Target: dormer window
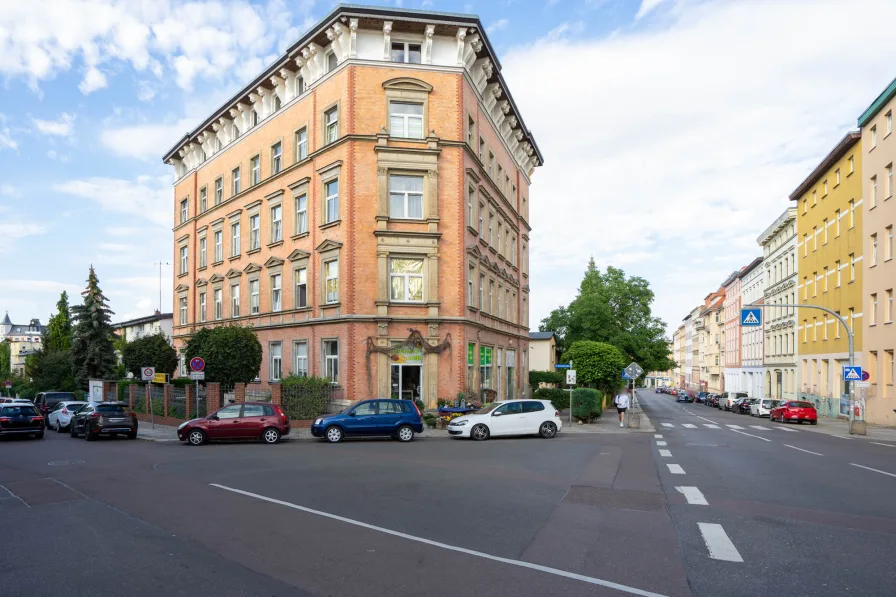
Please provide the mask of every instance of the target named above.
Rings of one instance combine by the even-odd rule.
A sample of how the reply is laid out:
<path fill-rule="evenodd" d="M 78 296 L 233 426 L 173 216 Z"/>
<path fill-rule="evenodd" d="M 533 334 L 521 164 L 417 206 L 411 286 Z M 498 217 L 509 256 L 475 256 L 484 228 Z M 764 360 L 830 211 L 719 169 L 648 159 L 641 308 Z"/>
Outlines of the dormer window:
<path fill-rule="evenodd" d="M 338 63 L 337 58 L 334 52 L 328 52 L 326 58 L 327 68 L 327 72 L 332 72 L 336 68 Z"/>
<path fill-rule="evenodd" d="M 421 48 L 421 44 L 404 42 L 392 42 L 391 47 L 391 57 L 393 62 L 398 62 L 420 64 L 422 55 Z"/>

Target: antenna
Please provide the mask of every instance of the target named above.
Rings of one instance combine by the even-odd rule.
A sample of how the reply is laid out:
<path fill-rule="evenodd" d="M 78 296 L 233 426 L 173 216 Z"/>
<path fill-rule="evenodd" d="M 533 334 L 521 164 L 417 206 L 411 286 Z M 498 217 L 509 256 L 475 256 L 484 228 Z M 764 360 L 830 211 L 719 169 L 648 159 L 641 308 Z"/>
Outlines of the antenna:
<path fill-rule="evenodd" d="M 168 262 L 159 262 L 155 262 L 153 266 L 159 266 L 159 313 L 161 314 L 163 310 L 162 307 L 162 266 L 171 264 Z"/>

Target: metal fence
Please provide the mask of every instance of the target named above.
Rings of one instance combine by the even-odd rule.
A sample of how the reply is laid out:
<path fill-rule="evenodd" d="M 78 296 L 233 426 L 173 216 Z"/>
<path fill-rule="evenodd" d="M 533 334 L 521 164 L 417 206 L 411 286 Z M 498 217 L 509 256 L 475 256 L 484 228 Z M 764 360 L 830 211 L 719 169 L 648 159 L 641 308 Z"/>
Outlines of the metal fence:
<path fill-rule="evenodd" d="M 322 415 L 341 411 L 343 407 L 343 388 L 335 386 L 328 386 L 320 388 L 309 388 L 293 386 L 289 387 L 281 387 L 281 407 L 291 420 L 310 420 Z"/>
<path fill-rule="evenodd" d="M 266 390 L 256 385 L 246 385 L 245 396 L 245 402 L 272 402 L 272 393 L 270 389 Z"/>
<path fill-rule="evenodd" d="M 153 416 L 164 416 L 164 386 L 157 384 L 150 384 L 150 402 Z"/>
<path fill-rule="evenodd" d="M 134 384 L 134 395 L 133 412 L 147 414 L 146 401 L 146 384 Z M 126 403 L 129 399 L 130 393 L 129 395 L 130 389 L 126 387 L 125 390 L 124 400 Z"/>
<path fill-rule="evenodd" d="M 191 409 L 190 418 L 205 417 L 207 414 L 207 386 L 204 384 L 200 384 L 199 387 L 198 395 L 191 403 Z"/>
<path fill-rule="evenodd" d="M 235 390 L 233 385 L 221 384 L 220 389 L 220 393 L 221 407 L 235 402 Z M 205 388 L 204 384 L 202 387 Z"/>
<path fill-rule="evenodd" d="M 170 392 L 168 410 L 168 416 L 181 419 L 187 419 L 186 406 L 186 395 L 187 391 L 184 386 L 172 386 Z"/>

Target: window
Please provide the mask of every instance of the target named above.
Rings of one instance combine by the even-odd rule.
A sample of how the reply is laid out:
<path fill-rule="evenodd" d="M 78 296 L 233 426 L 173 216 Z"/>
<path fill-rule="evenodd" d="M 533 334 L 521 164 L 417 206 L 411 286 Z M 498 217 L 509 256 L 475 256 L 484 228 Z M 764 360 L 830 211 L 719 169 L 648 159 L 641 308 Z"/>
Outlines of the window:
<path fill-rule="evenodd" d="M 415 259 L 393 258 L 390 262 L 390 273 L 391 301 L 423 302 L 423 259 Z"/>
<path fill-rule="evenodd" d="M 504 190 L 502 186 L 503 182 L 504 175 L 503 174 L 503 167 L 501 164 L 497 164 L 497 182 L 499 189 L 503 191 Z"/>
<path fill-rule="evenodd" d="M 240 316 L 240 284 L 234 284 L 230 286 L 231 292 L 231 317 L 236 318 Z"/>
<path fill-rule="evenodd" d="M 201 292 L 203 293 L 199 293 L 198 305 L 199 317 L 198 316 L 199 322 L 206 322 L 207 304 L 207 296 L 205 292 Z"/>
<path fill-rule="evenodd" d="M 875 148 L 877 144 L 877 132 L 876 125 L 875 125 L 870 128 L 871 135 L 871 149 Z"/>
<path fill-rule="evenodd" d="M 334 222 L 339 219 L 339 210 L 338 206 L 339 200 L 339 188 L 338 179 L 335 179 L 325 183 L 325 203 L 326 223 Z"/>
<path fill-rule="evenodd" d="M 306 158 L 308 154 L 307 133 L 307 128 L 303 128 L 295 133 L 296 161 L 300 161 Z"/>
<path fill-rule="evenodd" d="M 238 167 L 232 170 L 232 196 L 237 194 L 241 192 L 240 173 L 240 168 Z"/>
<path fill-rule="evenodd" d="M 307 194 L 303 194 L 295 198 L 296 210 L 296 222 L 295 226 L 296 234 L 308 233 L 307 220 Z"/>
<path fill-rule="evenodd" d="M 468 122 L 467 141 L 471 148 L 474 147 L 475 133 L 475 122 L 472 116 L 468 116 Z"/>
<path fill-rule="evenodd" d="M 485 275 L 480 275 L 479 280 L 479 287 L 478 306 L 481 310 L 485 311 L 485 302 L 484 298 L 485 286 Z"/>
<path fill-rule="evenodd" d="M 338 59 L 334 52 L 328 52 L 326 56 L 327 70 L 328 73 L 333 71 L 337 67 L 338 63 Z"/>
<path fill-rule="evenodd" d="M 208 207 L 207 206 L 207 187 L 203 187 L 199 192 L 200 200 L 199 209 L 200 213 L 206 211 Z"/>
<path fill-rule="evenodd" d="M 878 250 L 878 246 L 877 233 L 870 235 L 870 249 L 871 257 L 870 255 L 871 262 L 871 266 L 877 265 Z"/>
<path fill-rule="evenodd" d="M 870 208 L 874 208 L 877 204 L 877 176 L 872 176 L 870 180 Z"/>
<path fill-rule="evenodd" d="M 254 315 L 259 313 L 260 309 L 259 292 L 259 279 L 249 281 L 250 299 L 250 313 Z"/>
<path fill-rule="evenodd" d="M 223 200 L 223 178 L 219 178 L 215 180 L 215 187 L 214 204 L 219 205 Z"/>
<path fill-rule="evenodd" d="M 219 288 L 213 291 L 214 308 L 215 316 L 215 320 L 221 320 L 223 317 L 223 290 Z"/>
<path fill-rule="evenodd" d="M 835 264 L 836 274 L 836 287 L 840 287 L 841 285 L 841 263 L 838 259 Z"/>
<path fill-rule="evenodd" d="M 893 187 L 893 164 L 891 163 L 886 166 L 887 183 L 886 181 L 886 198 L 888 199 L 892 197 Z"/>
<path fill-rule="evenodd" d="M 282 342 L 271 342 L 269 346 L 270 358 L 270 377 L 271 381 L 277 381 L 281 379 L 282 375 Z"/>
<path fill-rule="evenodd" d="M 813 226 L 813 233 L 812 237 L 813 241 L 813 252 L 817 251 L 817 243 L 818 235 L 817 226 Z"/>
<path fill-rule="evenodd" d="M 852 229 L 855 225 L 855 200 L 851 199 L 849 203 L 849 229 Z"/>
<path fill-rule="evenodd" d="M 493 388 L 492 371 L 492 355 L 493 349 L 490 347 L 480 346 L 480 385 L 484 388 Z"/>
<path fill-rule="evenodd" d="M 838 167 L 835 172 L 835 187 L 839 185 L 841 180 L 840 174 L 840 170 Z"/>
<path fill-rule="evenodd" d="M 892 111 L 888 111 L 885 116 L 886 126 L 886 132 L 885 136 L 890 134 L 892 131 Z"/>
<path fill-rule="evenodd" d="M 853 174 L 855 167 L 854 160 L 854 156 L 850 156 L 848 159 L 849 170 L 849 174 Z"/>
<path fill-rule="evenodd" d="M 809 286 L 808 282 L 808 278 L 804 276 L 803 280 L 804 300 L 808 299 L 808 286 Z"/>
<path fill-rule="evenodd" d="M 272 312 L 278 312 L 282 310 L 282 276 L 279 274 L 275 274 L 271 276 L 271 308 Z"/>
<path fill-rule="evenodd" d="M 503 254 L 502 247 L 503 232 L 502 230 L 503 224 L 499 219 L 497 229 L 497 250 L 499 254 Z"/>
<path fill-rule="evenodd" d="M 479 142 L 479 146 L 478 157 L 480 162 L 484 164 L 484 159 L 485 143 L 484 139 L 480 136 Z"/>
<path fill-rule="evenodd" d="M 185 223 L 188 218 L 188 201 L 189 200 L 185 199 L 181 201 L 180 212 L 180 223 Z"/>
<path fill-rule="evenodd" d="M 293 347 L 294 363 L 293 374 L 302 377 L 308 377 L 308 344 L 304 341 L 295 341 Z"/>
<path fill-rule="evenodd" d="M 421 50 L 421 44 L 405 42 L 392 42 L 391 47 L 391 58 L 393 62 L 398 62 L 420 64 L 422 55 Z"/>
<path fill-rule="evenodd" d="M 840 225 L 841 213 L 840 209 L 837 209 L 835 213 L 835 220 L 836 232 L 835 237 L 839 237 L 840 235 Z"/>
<path fill-rule="evenodd" d="M 870 315 L 870 325 L 876 325 L 877 321 L 878 295 L 875 293 L 871 293 L 870 296 L 869 307 L 871 312 Z"/>
<path fill-rule="evenodd" d="M 468 283 L 468 296 L 467 298 L 468 302 L 468 306 L 474 306 L 474 287 L 475 271 L 476 271 L 474 266 L 470 266 L 469 270 Z"/>
<path fill-rule="evenodd" d="M 271 241 L 273 244 L 282 240 L 282 205 L 278 205 L 271 208 Z"/>
<path fill-rule="evenodd" d="M 804 257 L 807 256 L 808 252 L 808 235 L 804 233 L 803 240 Z"/>
<path fill-rule="evenodd" d="M 813 206 L 817 205 L 817 191 L 815 190 L 813 190 L 813 196 L 812 194 L 813 201 L 812 207 Z"/>
<path fill-rule="evenodd" d="M 493 232 L 494 224 L 494 213 L 490 211 L 489 218 L 489 245 L 494 246 L 494 236 Z"/>
<path fill-rule="evenodd" d="M 295 289 L 295 308 L 302 308 L 307 306 L 307 268 L 299 268 L 294 271 Z"/>
<path fill-rule="evenodd" d="M 273 111 L 275 112 L 280 110 L 282 106 L 282 102 L 279 96 L 275 92 L 273 100 Z"/>
<path fill-rule="evenodd" d="M 339 365 L 338 340 L 323 340 L 324 368 L 325 376 L 329 379 L 332 384 L 339 384 Z"/>
<path fill-rule="evenodd" d="M 325 290 L 325 303 L 335 303 L 339 301 L 338 286 L 338 271 L 339 269 L 338 260 L 324 262 Z"/>
<path fill-rule="evenodd" d="M 826 265 L 824 268 L 823 280 L 824 284 L 824 292 L 828 292 L 828 279 L 829 275 L 828 268 Z"/>
<path fill-rule="evenodd" d="M 250 250 L 255 250 L 260 248 L 260 216 L 256 214 L 249 217 L 250 229 Z"/>
<path fill-rule="evenodd" d="M 493 153 L 489 151 L 489 156 L 488 160 L 487 171 L 490 178 L 494 179 L 494 165 L 495 157 Z"/>
<path fill-rule="evenodd" d="M 188 323 L 187 314 L 187 297 L 179 297 L 179 322 L 181 325 L 185 325 Z"/>
<path fill-rule="evenodd" d="M 808 210 L 808 203 L 807 199 L 803 199 L 803 213 L 806 214 Z"/>
<path fill-rule="evenodd" d="M 825 218 L 823 221 L 823 244 L 828 244 L 828 220 Z"/>
<path fill-rule="evenodd" d="M 338 137 L 338 109 L 336 106 L 325 112 L 325 145 L 334 142 Z"/>
<path fill-rule="evenodd" d="M 894 298 L 893 293 L 893 289 L 888 289 L 886 292 L 885 318 L 886 323 L 891 323 L 893 320 L 893 302 Z"/>
<path fill-rule="evenodd" d="M 202 268 L 206 267 L 207 263 L 206 253 L 207 239 L 204 237 L 199 239 L 199 267 Z"/>
<path fill-rule="evenodd" d="M 180 273 L 185 275 L 188 271 L 188 247 L 183 245 L 180 249 Z"/>
<path fill-rule="evenodd" d="M 494 294 L 495 290 L 495 284 L 494 280 L 490 280 L 489 282 L 488 305 L 489 303 L 488 314 L 494 314 L 495 312 Z"/>
<path fill-rule="evenodd" d="M 474 203 L 475 191 L 472 187 L 468 189 L 468 207 L 467 205 L 468 214 L 467 221 L 469 226 L 473 228 L 474 222 Z"/>
<path fill-rule="evenodd" d="M 240 224 L 239 222 L 234 222 L 236 223 L 231 224 L 231 240 L 232 256 L 239 256 L 241 251 Z"/>
<path fill-rule="evenodd" d="M 254 156 L 250 161 L 250 170 L 251 184 L 255 185 L 259 183 L 261 179 L 260 172 L 260 156 Z"/>
<path fill-rule="evenodd" d="M 215 263 L 219 262 L 223 260 L 223 233 L 220 229 L 214 232 L 213 240 L 214 238 L 214 261 Z"/>
<path fill-rule="evenodd" d="M 390 218 L 423 219 L 423 176 L 389 175 L 390 209 Z"/>
<path fill-rule="evenodd" d="M 886 236 L 885 259 L 889 260 L 893 258 L 894 241 L 893 226 L 891 225 L 886 227 Z"/>
<path fill-rule="evenodd" d="M 829 181 L 825 180 L 823 182 L 823 197 L 828 195 L 828 182 Z"/>
<path fill-rule="evenodd" d="M 271 151 L 271 171 L 272 175 L 276 174 L 280 172 L 282 168 L 282 143 L 279 142 L 272 146 Z"/>
<path fill-rule="evenodd" d="M 516 237 L 512 235 L 511 242 L 511 265 L 516 266 Z"/>
<path fill-rule="evenodd" d="M 484 237 L 484 214 L 485 208 L 484 204 L 480 203 L 479 208 L 479 222 L 478 231 L 480 238 Z"/>
<path fill-rule="evenodd" d="M 850 263 L 849 266 L 849 281 L 852 282 L 855 280 L 855 255 L 850 253 L 849 258 Z"/>
<path fill-rule="evenodd" d="M 257 126 L 259 119 L 257 111 L 254 108 L 250 113 L 250 126 L 252 127 Z"/>
<path fill-rule="evenodd" d="M 305 90 L 305 84 L 303 76 L 297 76 L 295 84 L 295 92 L 296 96 L 303 94 Z"/>
<path fill-rule="evenodd" d="M 423 104 L 392 101 L 389 105 L 390 129 L 390 136 L 397 137 L 421 139 L 424 137 L 423 124 Z"/>
<path fill-rule="evenodd" d="M 220 410 L 215 414 L 221 419 L 238 419 L 242 410 L 243 406 L 242 404 L 234 404 L 236 405 L 229 406 Z"/>
<path fill-rule="evenodd" d="M 813 272 L 813 277 L 811 281 L 811 282 L 813 286 L 813 291 L 812 296 L 815 297 L 817 296 L 817 272 Z"/>

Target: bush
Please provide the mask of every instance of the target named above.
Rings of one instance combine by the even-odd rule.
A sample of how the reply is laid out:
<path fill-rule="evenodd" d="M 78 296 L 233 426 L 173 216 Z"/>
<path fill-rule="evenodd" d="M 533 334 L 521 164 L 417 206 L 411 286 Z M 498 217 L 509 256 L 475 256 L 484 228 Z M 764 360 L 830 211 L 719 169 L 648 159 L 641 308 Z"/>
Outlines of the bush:
<path fill-rule="evenodd" d="M 553 371 L 529 371 L 529 384 L 532 388 L 537 389 L 539 388 L 541 383 L 548 384 L 562 385 L 565 381 L 565 376 L 561 373 Z"/>
<path fill-rule="evenodd" d="M 573 401 L 572 413 L 575 418 L 585 423 L 589 423 L 595 418 L 599 417 L 602 412 L 602 394 L 597 390 L 589 388 L 578 388 L 573 391 L 572 399 Z"/>
<path fill-rule="evenodd" d="M 313 419 L 326 413 L 330 399 L 331 385 L 328 378 L 322 377 L 289 375 L 281 380 L 281 406 L 291 420 L 304 420 Z"/>
<path fill-rule="evenodd" d="M 534 398 L 538 400 L 550 400 L 555 409 L 562 410 L 569 408 L 569 393 L 570 392 L 555 388 L 540 388 L 534 393 Z"/>

